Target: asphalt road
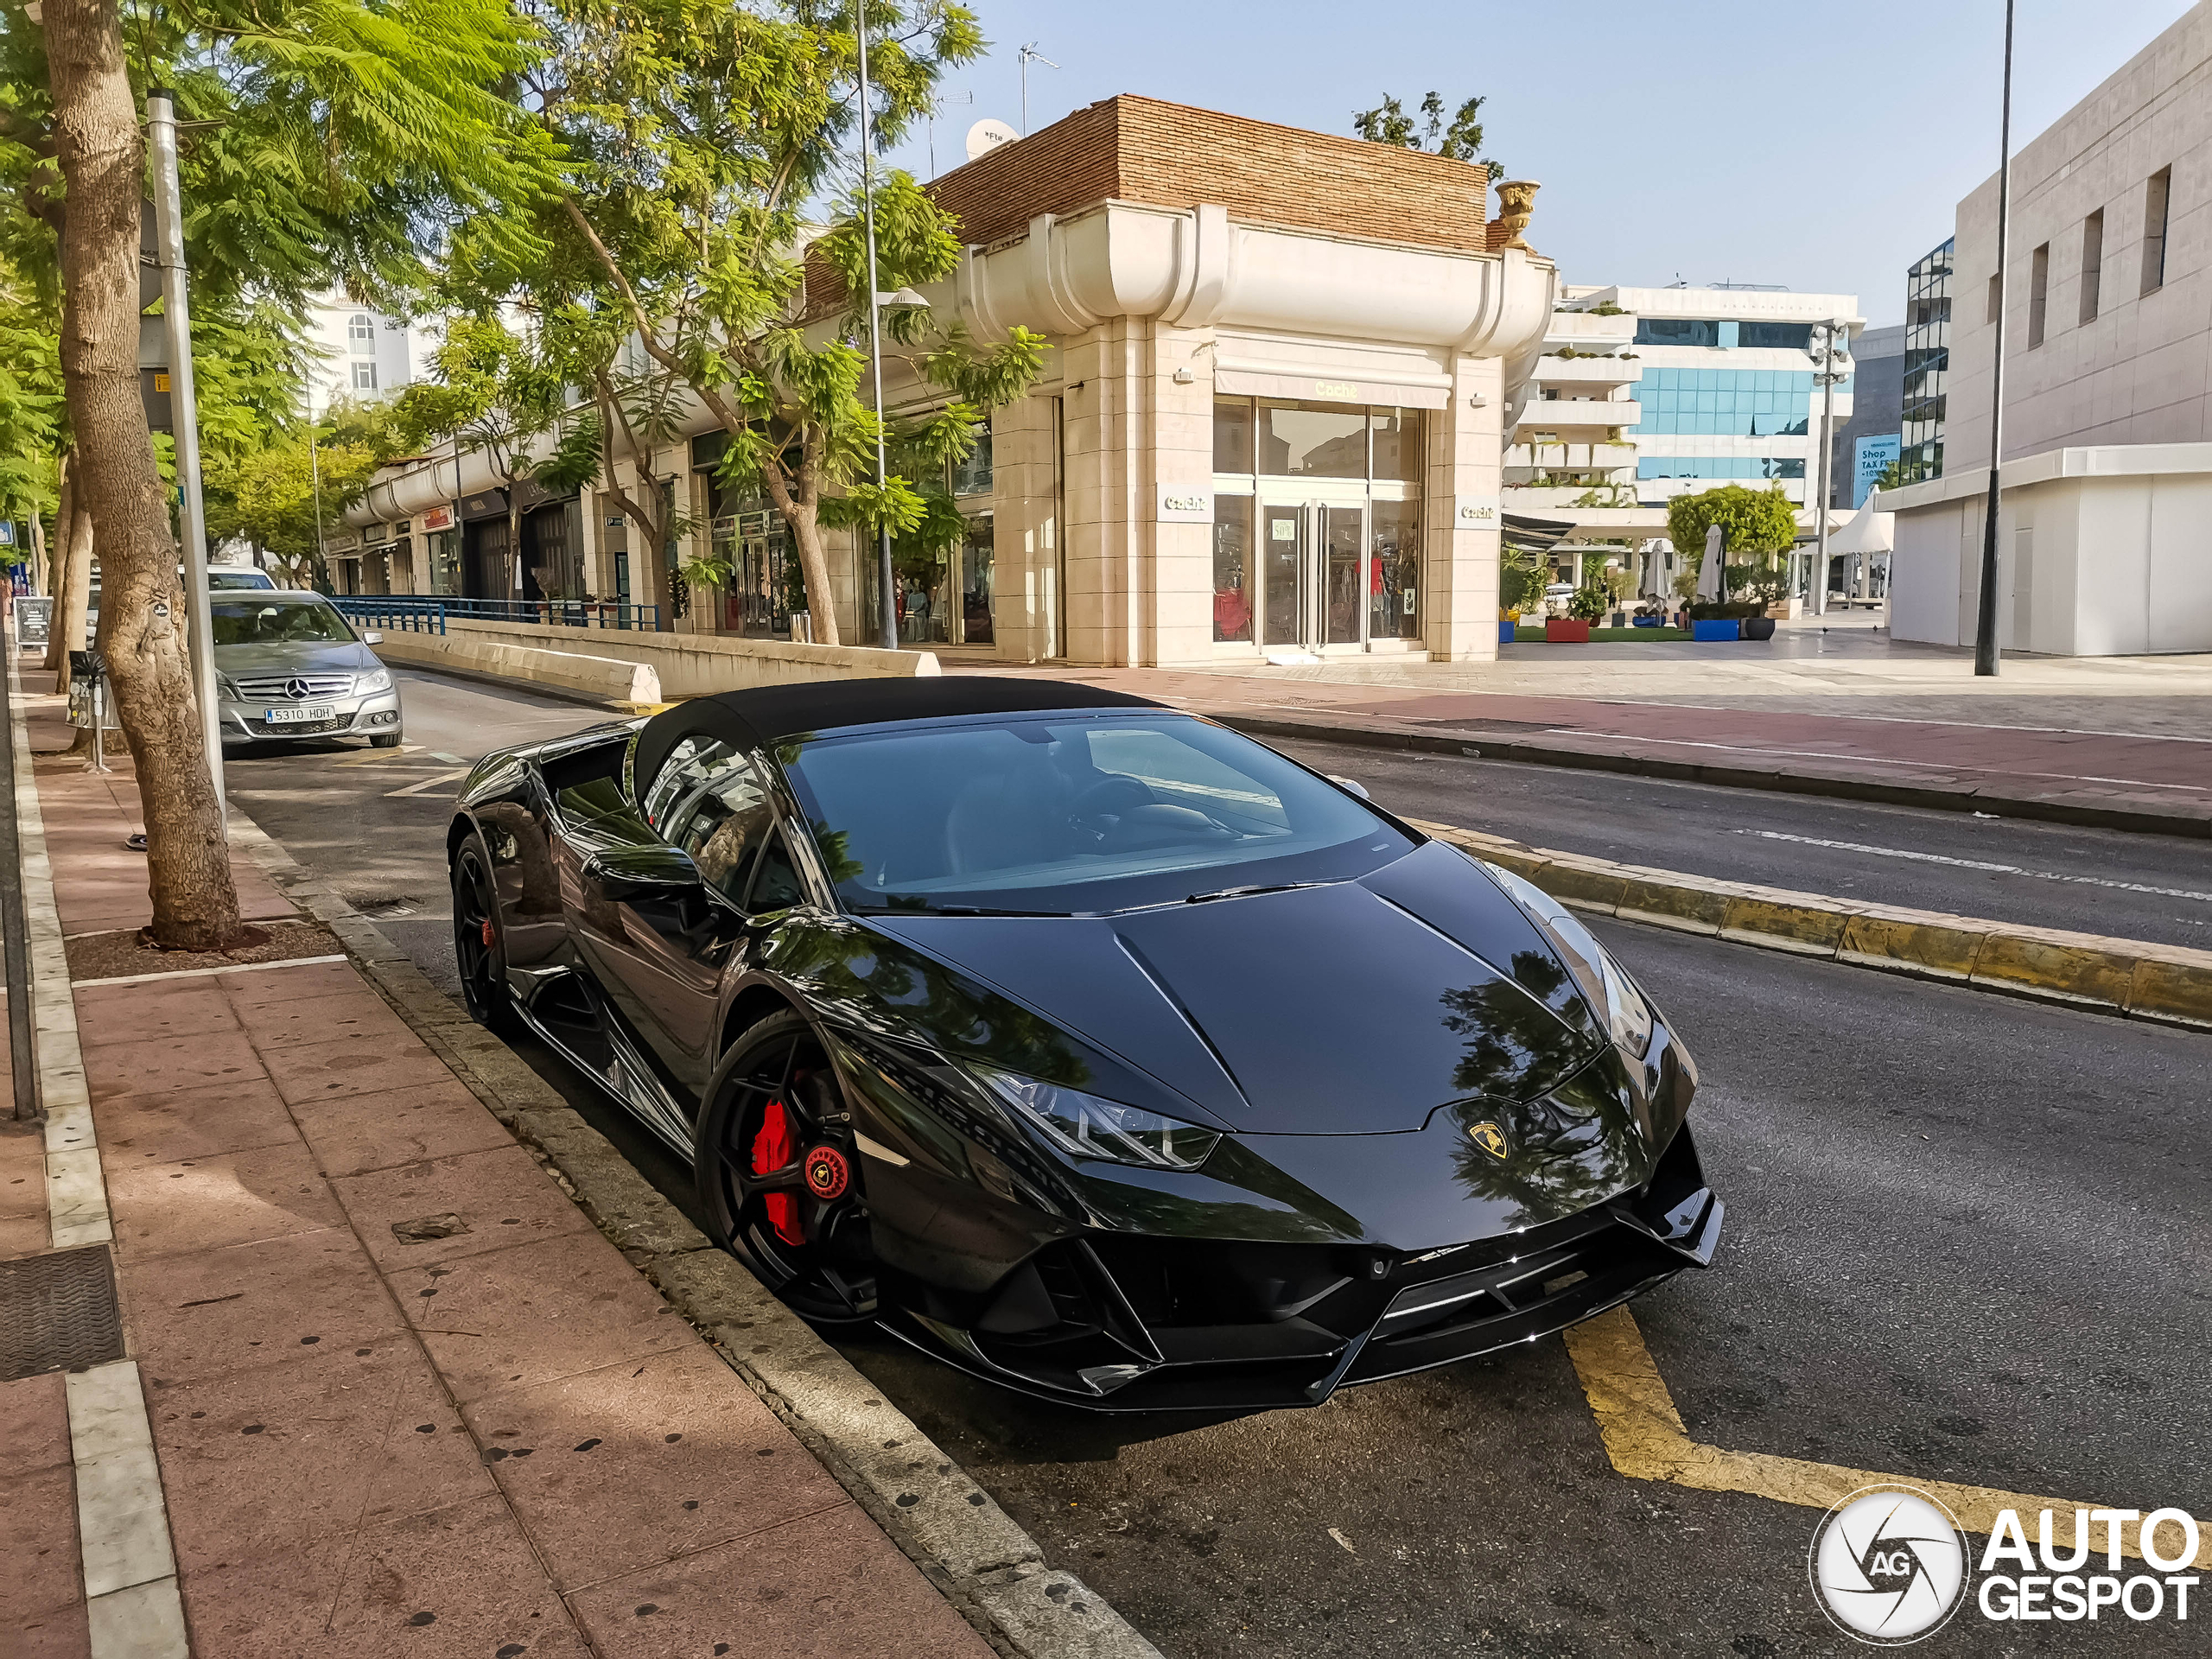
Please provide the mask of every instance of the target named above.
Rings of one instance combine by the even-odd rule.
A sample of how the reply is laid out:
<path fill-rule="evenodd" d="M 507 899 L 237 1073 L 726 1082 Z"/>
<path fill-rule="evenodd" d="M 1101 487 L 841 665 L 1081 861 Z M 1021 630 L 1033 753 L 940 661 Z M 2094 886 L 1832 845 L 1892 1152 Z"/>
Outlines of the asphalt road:
<path fill-rule="evenodd" d="M 1660 868 L 2036 925 L 2212 949 L 2212 849 L 2202 840 L 2098 830 L 1546 766 L 1385 751 L 1351 745 L 1284 741 L 1275 745 L 1312 767 L 1358 779 L 1388 810 L 1509 836 L 1536 845 Z"/>
<path fill-rule="evenodd" d="M 1599 930 L 1687 1035 L 1705 1076 L 1694 1122 L 1730 1216 L 1714 1269 L 1679 1278 L 1636 1305 L 1636 1317 L 1693 1438 L 1725 1447 L 2145 1510 L 2172 1503 L 2212 1517 L 2212 1433 L 2202 1408 L 2205 1355 L 2212 1351 L 2210 1039 L 1651 930 L 1605 924 Z M 1815 1510 L 1617 1475 L 1561 1341 L 1553 1338 L 1508 1355 L 1343 1394 L 1315 1411 L 1127 1422 L 1032 1404 L 958 1376 L 887 1341 L 845 1343 L 845 1352 L 1065 1563 L 1080 1572 L 1170 1656 L 1781 1654 L 1853 1651 L 1813 1605 L 1804 1569 Z M 335 749 L 237 761 L 232 796 L 298 858 L 385 908 L 387 931 L 448 985 L 442 844 L 452 783 L 394 795 L 496 744 L 589 722 L 591 711 L 525 696 L 409 676 L 409 753 L 364 762 Z M 1818 802 L 1797 803 L 1469 762 L 1401 761 L 1360 750 L 1323 758 L 1397 810 L 1665 865 L 1724 820 L 1927 851 L 1993 826 Z M 1976 1654 L 2202 1652 L 2202 1606 L 2192 1623 L 1988 1625 L 1969 1607 L 1927 1650 Z M 690 1203 L 688 1175 L 541 1053 L 536 1061 L 678 1202 Z M 2064 870 L 2063 847 L 2110 841 L 2160 873 L 2186 855 L 2133 839 L 2005 824 L 2005 846 Z M 1967 910 L 1986 873 L 1867 860 L 1864 882 L 1902 869 L 1923 884 L 1902 902 Z M 1815 849 L 1777 841 L 1764 880 L 1807 887 Z"/>

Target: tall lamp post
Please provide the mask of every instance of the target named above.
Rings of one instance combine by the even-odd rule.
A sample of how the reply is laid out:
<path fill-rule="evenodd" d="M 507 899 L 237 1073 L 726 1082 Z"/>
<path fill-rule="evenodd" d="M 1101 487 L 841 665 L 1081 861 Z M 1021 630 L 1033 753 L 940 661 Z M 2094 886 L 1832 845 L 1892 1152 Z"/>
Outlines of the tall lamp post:
<path fill-rule="evenodd" d="M 1814 324 L 1811 353 L 1823 394 L 1815 513 L 1816 546 L 1811 596 L 1815 615 L 1825 615 L 1827 609 L 1828 565 L 1827 549 L 1832 451 L 1834 440 L 1833 415 L 1834 387 L 1852 372 L 1853 364 L 1848 353 L 1848 326 L 1844 321 L 1834 321 Z"/>
<path fill-rule="evenodd" d="M 1999 673 L 2000 655 L 1997 638 L 1997 597 L 2001 491 L 1999 474 L 2003 409 L 2010 193 L 2010 119 L 2014 26 L 2014 0 L 2006 0 L 2001 108 L 1997 237 L 1997 302 L 1993 331 L 1990 470 L 1986 496 L 1976 627 L 1974 671 L 1977 677 L 1993 677 Z"/>
<path fill-rule="evenodd" d="M 219 712 L 212 645 L 212 617 L 188 301 L 181 234 L 181 213 L 173 93 L 156 87 L 147 93 L 148 133 L 155 180 L 155 217 L 170 365 L 175 468 L 181 490 L 183 542 L 190 663 L 199 704 L 206 760 L 219 809 L 227 824 Z"/>
<path fill-rule="evenodd" d="M 927 301 L 910 288 L 885 295 L 878 288 L 872 182 L 872 113 L 863 7 L 855 13 L 858 69 L 858 92 L 870 347 L 874 407 L 878 425 L 876 447 L 878 486 L 887 486 L 887 450 L 883 391 L 880 311 L 887 305 L 914 308 L 926 308 Z M 898 617 L 891 535 L 887 521 L 878 520 L 880 643 L 884 649 L 898 648 Z"/>

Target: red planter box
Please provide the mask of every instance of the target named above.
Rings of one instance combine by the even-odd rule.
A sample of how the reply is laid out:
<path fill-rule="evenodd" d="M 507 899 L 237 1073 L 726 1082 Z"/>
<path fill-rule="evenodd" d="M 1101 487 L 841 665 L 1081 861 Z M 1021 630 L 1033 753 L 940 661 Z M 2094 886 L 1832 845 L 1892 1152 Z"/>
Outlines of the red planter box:
<path fill-rule="evenodd" d="M 1588 643 L 1592 624 L 1587 620 L 1549 618 L 1545 621 L 1545 636 L 1548 643 Z"/>

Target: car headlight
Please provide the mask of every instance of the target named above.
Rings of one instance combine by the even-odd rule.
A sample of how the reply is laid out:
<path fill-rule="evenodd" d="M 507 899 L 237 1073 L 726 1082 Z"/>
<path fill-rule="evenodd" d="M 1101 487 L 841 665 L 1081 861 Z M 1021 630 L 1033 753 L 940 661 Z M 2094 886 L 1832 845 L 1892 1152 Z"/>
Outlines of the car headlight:
<path fill-rule="evenodd" d="M 219 696 L 221 699 L 234 702 L 243 701 L 242 694 L 237 685 L 227 675 L 217 674 Z"/>
<path fill-rule="evenodd" d="M 388 670 L 380 669 L 372 673 L 359 678 L 356 683 L 356 695 L 365 695 L 388 690 L 392 684 L 391 677 Z"/>
<path fill-rule="evenodd" d="M 1070 1155 L 1154 1168 L 1188 1171 L 1198 1168 L 1222 1137 L 1217 1132 L 1090 1096 L 1080 1091 L 982 1066 L 969 1068 L 1050 1144 Z"/>
<path fill-rule="evenodd" d="M 1578 918 L 1554 898 L 1514 873 L 1485 861 L 1484 868 L 1554 944 L 1591 1002 L 1605 1007 L 1610 1033 L 1618 1048 L 1640 1065 L 1649 1048 L 1655 1020 L 1650 1007 L 1632 980 Z"/>

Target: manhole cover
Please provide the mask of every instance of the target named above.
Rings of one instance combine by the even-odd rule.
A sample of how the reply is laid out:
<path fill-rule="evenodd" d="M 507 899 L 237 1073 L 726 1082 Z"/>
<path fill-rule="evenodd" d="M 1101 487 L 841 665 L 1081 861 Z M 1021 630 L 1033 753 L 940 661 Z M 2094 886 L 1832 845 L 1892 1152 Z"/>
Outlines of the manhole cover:
<path fill-rule="evenodd" d="M 123 1358 L 124 1347 L 109 1249 L 103 1245 L 0 1262 L 0 1382 L 58 1370 L 76 1370 Z"/>

